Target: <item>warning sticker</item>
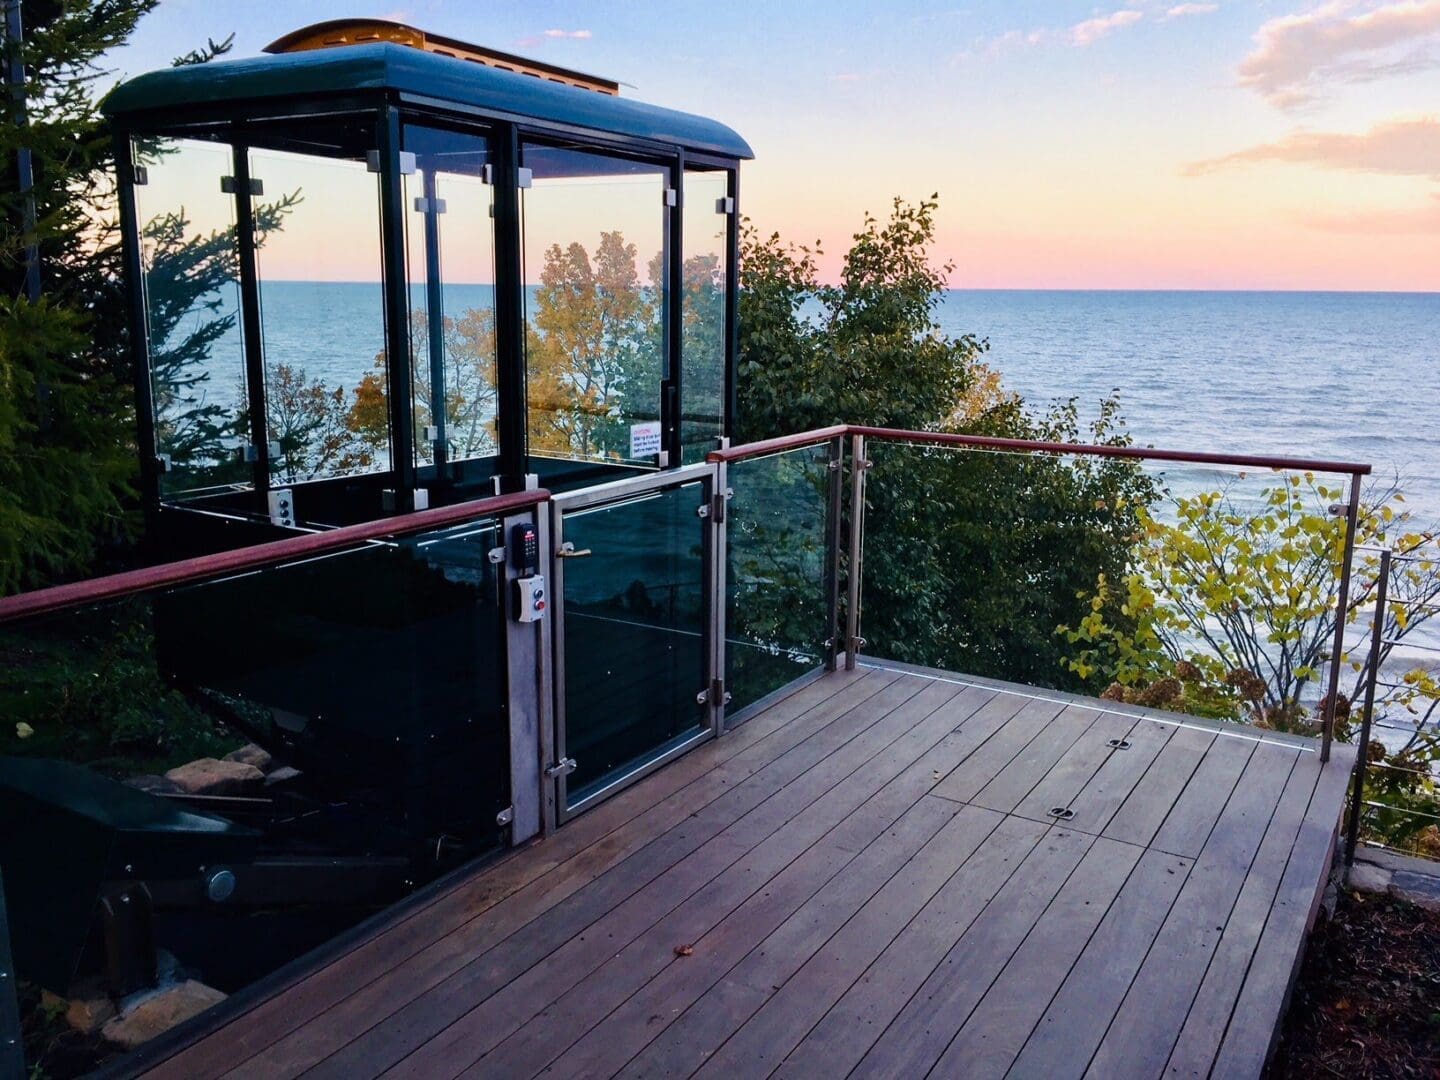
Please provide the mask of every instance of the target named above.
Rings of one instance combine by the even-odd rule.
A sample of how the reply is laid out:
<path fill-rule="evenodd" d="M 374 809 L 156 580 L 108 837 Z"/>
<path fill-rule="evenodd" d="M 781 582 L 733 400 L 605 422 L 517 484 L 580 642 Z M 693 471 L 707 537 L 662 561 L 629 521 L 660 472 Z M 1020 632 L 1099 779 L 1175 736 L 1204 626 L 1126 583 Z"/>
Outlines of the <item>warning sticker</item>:
<path fill-rule="evenodd" d="M 656 455 L 661 451 L 662 426 L 660 420 L 630 425 L 630 458 L 635 459 Z"/>

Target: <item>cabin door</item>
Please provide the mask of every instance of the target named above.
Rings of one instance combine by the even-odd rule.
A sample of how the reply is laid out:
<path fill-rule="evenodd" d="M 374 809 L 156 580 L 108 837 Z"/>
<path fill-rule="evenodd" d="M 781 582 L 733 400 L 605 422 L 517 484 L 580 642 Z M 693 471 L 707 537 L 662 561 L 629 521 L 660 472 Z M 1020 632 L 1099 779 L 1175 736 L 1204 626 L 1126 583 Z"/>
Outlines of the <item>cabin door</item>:
<path fill-rule="evenodd" d="M 711 736 L 713 715 L 707 692 L 714 674 L 714 532 L 706 513 L 713 491 L 713 470 L 702 465 L 654 476 L 621 481 L 559 496 L 554 499 L 556 698 L 555 766 L 557 817 L 562 820 L 598 802 Z"/>

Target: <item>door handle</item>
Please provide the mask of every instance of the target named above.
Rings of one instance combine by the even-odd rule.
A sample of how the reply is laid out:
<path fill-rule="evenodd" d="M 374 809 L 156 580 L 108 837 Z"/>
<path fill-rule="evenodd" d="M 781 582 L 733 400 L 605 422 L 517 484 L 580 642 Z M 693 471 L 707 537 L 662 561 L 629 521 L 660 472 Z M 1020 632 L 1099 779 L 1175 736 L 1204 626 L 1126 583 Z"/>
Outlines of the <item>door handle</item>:
<path fill-rule="evenodd" d="M 573 543 L 565 542 L 556 554 L 558 558 L 578 558 L 587 557 L 592 554 L 592 550 L 588 548 L 578 550 L 574 547 Z"/>

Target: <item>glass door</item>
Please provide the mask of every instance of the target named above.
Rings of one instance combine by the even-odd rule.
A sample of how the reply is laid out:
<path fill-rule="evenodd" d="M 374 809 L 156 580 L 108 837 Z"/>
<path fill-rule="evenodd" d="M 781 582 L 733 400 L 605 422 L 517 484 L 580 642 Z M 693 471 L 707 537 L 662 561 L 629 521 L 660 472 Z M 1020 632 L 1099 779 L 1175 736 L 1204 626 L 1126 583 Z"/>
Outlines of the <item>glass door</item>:
<path fill-rule="evenodd" d="M 712 735 L 712 711 L 707 697 L 713 672 L 713 601 L 709 575 L 714 529 L 708 520 L 714 473 L 704 465 L 656 477 L 641 477 L 588 489 L 554 499 L 556 559 L 556 749 L 557 811 L 561 820 L 599 801 Z"/>
<path fill-rule="evenodd" d="M 666 165 L 547 144 L 525 143 L 521 147 L 527 406 L 527 469 L 550 488 L 605 480 L 663 466 L 662 380 L 666 370 L 666 271 L 669 244 L 670 168 Z"/>

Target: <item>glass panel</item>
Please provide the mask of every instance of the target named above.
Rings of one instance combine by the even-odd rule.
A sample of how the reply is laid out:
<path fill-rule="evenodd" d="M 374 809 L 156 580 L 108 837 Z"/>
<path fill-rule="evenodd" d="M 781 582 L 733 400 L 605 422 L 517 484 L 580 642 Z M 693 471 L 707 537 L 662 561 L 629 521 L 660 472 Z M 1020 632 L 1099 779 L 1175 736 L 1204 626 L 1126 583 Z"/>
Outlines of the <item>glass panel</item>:
<path fill-rule="evenodd" d="M 724 433 L 725 399 L 727 266 L 729 217 L 723 206 L 729 190 L 729 173 L 724 171 L 686 171 L 684 178 L 683 223 L 683 257 L 681 415 L 682 463 L 700 461 Z"/>
<path fill-rule="evenodd" d="M 1309 734 L 1316 734 L 1333 634 L 1345 524 L 1328 509 L 1344 499 L 1344 480 L 1318 475 L 1106 458 L 928 448 L 873 440 L 866 447 L 874 466 L 867 477 L 862 622 L 867 652 L 879 657 Z"/>
<path fill-rule="evenodd" d="M 413 403 L 417 465 L 435 464 L 437 443 L 444 447 L 439 459 L 457 462 L 496 454 L 496 354 L 493 186 L 484 181 L 489 155 L 486 139 L 412 125 L 405 130 L 405 149 L 417 154 L 418 172 L 405 178 L 414 384 Z"/>
<path fill-rule="evenodd" d="M 390 441 L 386 396 L 384 299 L 378 209 L 378 176 L 368 171 L 365 162 L 259 149 L 250 152 L 251 176 L 262 183 L 265 195 L 257 198 L 258 262 L 265 356 L 268 441 L 278 444 L 279 454 L 271 459 L 275 483 L 290 484 L 389 469 Z M 264 199 L 269 201 L 268 217 L 259 212 Z"/>
<path fill-rule="evenodd" d="M 140 230 L 157 453 L 169 461 L 159 480 L 164 495 L 224 485 L 248 486 L 252 474 L 237 451 L 249 442 L 247 389 L 241 328 L 234 197 L 221 191 L 222 178 L 233 174 L 233 155 L 228 145 L 182 139 L 138 141 L 135 158 L 147 169 L 147 183 L 134 188 Z"/>
<path fill-rule="evenodd" d="M 697 732 L 704 716 L 695 696 L 705 685 L 702 520 L 696 512 L 703 499 L 703 484 L 695 482 L 600 508 L 566 513 L 563 523 L 564 540 L 591 555 L 566 560 L 564 567 L 565 754 L 578 762 L 567 783 L 570 803 Z"/>
<path fill-rule="evenodd" d="M 663 322 L 667 168 L 559 148 L 529 145 L 523 148 L 523 164 L 533 172 L 533 186 L 523 191 L 527 362 L 528 449 L 531 455 L 575 461 L 628 463 L 655 466 L 661 445 L 660 383 L 664 357 Z"/>
<path fill-rule="evenodd" d="M 728 711 L 733 713 L 817 667 L 824 662 L 824 641 L 830 632 L 825 577 L 829 468 L 829 447 L 822 445 L 733 463 L 726 476 L 734 494 L 728 508 L 726 684 L 732 696 Z"/>
<path fill-rule="evenodd" d="M 155 941 L 189 976 L 231 994 L 465 859 L 504 843 L 495 815 L 510 803 L 508 734 L 504 712 L 506 665 L 496 572 L 486 553 L 501 541 L 493 519 L 472 523 L 144 596 L 8 624 L 0 634 L 0 821 L 27 823 L 23 829 L 0 829 L 0 846 L 12 940 L 22 978 L 60 994 L 104 960 L 86 947 L 101 893 L 140 881 L 156 899 Z M 220 903 L 205 898 L 210 878 L 196 867 L 219 867 L 233 874 L 234 893 Z M 240 750 L 242 762 L 217 761 Z"/>

